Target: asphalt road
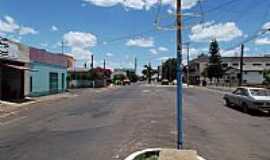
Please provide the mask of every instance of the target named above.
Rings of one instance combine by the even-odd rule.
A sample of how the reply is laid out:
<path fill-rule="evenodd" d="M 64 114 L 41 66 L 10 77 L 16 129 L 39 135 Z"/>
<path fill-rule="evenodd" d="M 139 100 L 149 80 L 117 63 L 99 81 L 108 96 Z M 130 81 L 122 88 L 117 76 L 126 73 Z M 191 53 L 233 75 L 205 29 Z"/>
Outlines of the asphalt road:
<path fill-rule="evenodd" d="M 94 90 L 90 89 L 73 91 L 76 97 L 32 105 L 11 119 L 0 125 L 0 160 L 27 160 L 31 159 L 38 160 L 99 160 L 122 159 L 132 152 L 141 149 L 148 147 L 175 147 L 176 136 L 175 119 L 175 87 L 147 86 L 141 84 L 119 88 L 113 88 L 102 90 Z M 236 109 L 224 107 L 221 93 L 197 88 L 184 89 L 185 117 L 185 148 L 190 149 L 196 149 L 201 155 L 210 160 L 270 160 L 270 118 L 259 114 L 253 115 L 245 114 Z"/>

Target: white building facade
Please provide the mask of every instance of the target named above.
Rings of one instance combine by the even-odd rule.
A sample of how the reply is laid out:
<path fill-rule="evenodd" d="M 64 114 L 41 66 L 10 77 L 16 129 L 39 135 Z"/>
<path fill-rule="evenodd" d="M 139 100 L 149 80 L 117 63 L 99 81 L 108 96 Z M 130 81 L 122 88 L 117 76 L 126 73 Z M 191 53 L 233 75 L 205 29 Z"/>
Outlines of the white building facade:
<path fill-rule="evenodd" d="M 255 85 L 262 84 L 264 81 L 264 76 L 263 74 L 264 70 L 270 70 L 270 57 L 264 56 L 266 57 L 244 57 L 243 62 L 244 60 L 243 69 L 243 84 L 248 85 Z M 225 86 L 226 85 L 234 85 L 238 84 L 239 80 L 240 68 L 240 57 L 222 57 L 221 59 L 223 67 L 225 71 L 224 78 L 220 81 L 223 82 Z M 199 85 L 202 81 L 206 79 L 203 75 L 203 71 L 207 68 L 209 56 L 203 55 L 191 61 L 189 66 L 190 70 L 190 79 L 191 83 Z"/>

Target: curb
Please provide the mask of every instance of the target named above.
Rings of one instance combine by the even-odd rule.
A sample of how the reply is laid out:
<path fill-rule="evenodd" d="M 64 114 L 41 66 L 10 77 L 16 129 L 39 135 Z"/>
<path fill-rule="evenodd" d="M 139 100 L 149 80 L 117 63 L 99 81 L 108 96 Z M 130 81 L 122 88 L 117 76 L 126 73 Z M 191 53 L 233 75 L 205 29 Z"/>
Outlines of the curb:
<path fill-rule="evenodd" d="M 149 148 L 147 149 L 135 152 L 130 155 L 126 158 L 123 160 L 133 160 L 138 156 L 145 153 L 150 152 L 159 151 L 163 149 L 161 148 Z M 198 156 L 198 160 L 207 160 L 203 158 L 202 157 Z"/>

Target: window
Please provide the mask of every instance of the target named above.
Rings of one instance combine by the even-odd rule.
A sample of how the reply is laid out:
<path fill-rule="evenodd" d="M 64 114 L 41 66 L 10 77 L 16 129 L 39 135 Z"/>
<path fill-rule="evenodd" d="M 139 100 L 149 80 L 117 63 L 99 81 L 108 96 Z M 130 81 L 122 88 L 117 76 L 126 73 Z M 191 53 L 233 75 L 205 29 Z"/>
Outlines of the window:
<path fill-rule="evenodd" d="M 241 88 L 240 88 L 233 92 L 234 94 L 244 96 L 248 96 L 249 95 L 247 89 Z"/>
<path fill-rule="evenodd" d="M 228 65 L 227 63 L 223 63 L 222 65 L 224 68 L 229 66 Z"/>
<path fill-rule="evenodd" d="M 51 73 L 53 72 L 49 73 L 49 91 L 52 93 L 57 93 L 58 91 L 58 73 Z"/>
<path fill-rule="evenodd" d="M 266 89 L 251 89 L 250 91 L 253 96 L 270 96 L 270 91 Z"/>
<path fill-rule="evenodd" d="M 238 89 L 234 91 L 233 94 L 240 95 L 242 91 L 240 90 L 242 89 Z"/>

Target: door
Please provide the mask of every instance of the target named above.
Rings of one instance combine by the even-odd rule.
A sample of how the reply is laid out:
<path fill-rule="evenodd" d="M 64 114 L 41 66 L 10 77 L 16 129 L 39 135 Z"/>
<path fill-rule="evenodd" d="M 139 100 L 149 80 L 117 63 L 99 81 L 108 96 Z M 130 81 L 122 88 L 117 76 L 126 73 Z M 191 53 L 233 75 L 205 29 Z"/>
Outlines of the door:
<path fill-rule="evenodd" d="M 248 93 L 247 89 L 243 88 L 238 89 L 235 93 L 234 104 L 239 105 L 237 106 L 241 106 L 243 102 L 247 99 Z"/>
<path fill-rule="evenodd" d="M 53 72 L 49 73 L 49 89 L 50 93 L 57 93 L 58 91 L 58 73 L 51 73 Z"/>
<path fill-rule="evenodd" d="M 66 74 L 62 73 L 62 84 L 61 82 L 62 86 L 62 90 L 66 89 L 65 88 L 65 75 Z"/>
<path fill-rule="evenodd" d="M 238 89 L 234 91 L 231 97 L 230 102 L 236 105 L 240 104 L 239 103 L 240 96 L 239 98 L 240 94 L 241 96 L 242 91 L 239 87 Z"/>

